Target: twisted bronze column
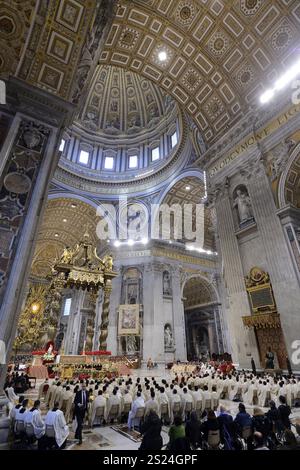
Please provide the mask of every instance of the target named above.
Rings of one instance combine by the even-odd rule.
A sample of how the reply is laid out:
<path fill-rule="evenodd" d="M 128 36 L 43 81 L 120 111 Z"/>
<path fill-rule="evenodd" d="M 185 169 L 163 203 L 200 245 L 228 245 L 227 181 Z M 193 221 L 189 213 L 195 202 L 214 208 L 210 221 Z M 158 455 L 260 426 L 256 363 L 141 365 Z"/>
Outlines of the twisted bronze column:
<path fill-rule="evenodd" d="M 106 350 L 107 348 L 107 342 L 108 330 L 109 318 L 110 296 L 112 288 L 111 285 L 111 281 L 107 279 L 107 282 L 104 287 L 104 294 L 102 312 L 101 325 L 101 329 L 99 341 L 99 349 L 102 350 Z"/>

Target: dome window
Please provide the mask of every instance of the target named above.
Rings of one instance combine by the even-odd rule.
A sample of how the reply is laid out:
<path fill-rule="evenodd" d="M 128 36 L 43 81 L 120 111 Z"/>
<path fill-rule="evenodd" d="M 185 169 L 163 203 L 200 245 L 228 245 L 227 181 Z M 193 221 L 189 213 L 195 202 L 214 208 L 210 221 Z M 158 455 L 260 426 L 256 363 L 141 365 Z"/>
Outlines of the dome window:
<path fill-rule="evenodd" d="M 133 155 L 129 156 L 129 167 L 130 169 L 134 169 L 138 167 L 138 159 L 137 155 Z"/>
<path fill-rule="evenodd" d="M 69 297 L 65 299 L 65 302 L 63 314 L 64 316 L 68 316 L 70 315 L 70 311 L 72 298 L 70 297 Z"/>
<path fill-rule="evenodd" d="M 86 150 L 81 150 L 79 156 L 79 163 L 86 165 L 88 164 L 89 160 L 89 152 L 85 151 Z"/>
<path fill-rule="evenodd" d="M 177 131 L 175 131 L 171 136 L 171 148 L 173 148 L 177 145 L 178 141 Z"/>
<path fill-rule="evenodd" d="M 152 161 L 156 161 L 159 160 L 160 156 L 160 154 L 159 147 L 156 147 L 152 149 L 151 153 L 151 157 Z"/>
<path fill-rule="evenodd" d="M 114 157 L 107 157 L 109 156 L 105 157 L 104 166 L 105 169 L 108 170 L 113 170 L 114 168 Z"/>
<path fill-rule="evenodd" d="M 65 145 L 65 141 L 66 140 L 62 139 L 59 147 L 59 151 L 63 152 L 64 150 Z"/>

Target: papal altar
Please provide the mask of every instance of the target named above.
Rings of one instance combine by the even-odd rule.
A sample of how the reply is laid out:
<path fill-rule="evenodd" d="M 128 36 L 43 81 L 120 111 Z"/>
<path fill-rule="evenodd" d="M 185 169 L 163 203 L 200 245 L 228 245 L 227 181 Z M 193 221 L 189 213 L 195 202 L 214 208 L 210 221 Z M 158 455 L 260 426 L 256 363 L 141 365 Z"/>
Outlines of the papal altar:
<path fill-rule="evenodd" d="M 63 379 L 84 378 L 101 379 L 104 377 L 117 377 L 123 375 L 132 375 L 132 369 L 139 367 L 139 361 L 137 357 L 127 358 L 126 356 L 88 355 L 62 355 L 59 357 L 59 361 L 53 368 L 54 373 Z"/>

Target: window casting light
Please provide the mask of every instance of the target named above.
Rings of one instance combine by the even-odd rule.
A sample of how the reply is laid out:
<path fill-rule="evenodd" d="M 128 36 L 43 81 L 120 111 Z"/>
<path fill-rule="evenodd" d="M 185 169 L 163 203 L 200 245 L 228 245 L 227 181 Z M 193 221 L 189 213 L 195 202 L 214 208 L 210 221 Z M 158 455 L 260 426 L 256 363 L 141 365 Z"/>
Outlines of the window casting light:
<path fill-rule="evenodd" d="M 300 60 L 289 69 L 275 82 L 274 87 L 267 90 L 260 96 L 260 101 L 263 105 L 264 104 L 268 102 L 274 97 L 275 93 L 282 90 L 290 84 L 300 73 Z"/>
<path fill-rule="evenodd" d="M 167 55 L 166 51 L 163 50 L 159 52 L 158 55 L 159 60 L 163 62 L 164 61 L 167 59 Z"/>

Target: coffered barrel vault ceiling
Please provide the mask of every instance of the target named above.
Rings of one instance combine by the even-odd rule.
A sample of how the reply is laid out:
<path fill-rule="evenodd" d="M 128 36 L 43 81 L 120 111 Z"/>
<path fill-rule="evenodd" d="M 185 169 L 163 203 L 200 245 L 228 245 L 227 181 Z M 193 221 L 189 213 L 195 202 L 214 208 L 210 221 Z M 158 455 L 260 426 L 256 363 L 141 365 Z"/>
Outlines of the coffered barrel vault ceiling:
<path fill-rule="evenodd" d="M 43 221 L 38 236 L 37 243 L 33 260 L 31 274 L 36 277 L 45 278 L 51 271 L 54 260 L 61 256 L 65 246 L 73 246 L 81 241 L 85 232 L 89 234 L 92 242 L 94 246 L 98 246 L 99 241 L 96 235 L 96 225 L 99 220 L 96 216 L 96 210 L 86 203 L 76 200 L 64 198 L 57 198 L 48 202 Z"/>
<path fill-rule="evenodd" d="M 184 305 L 185 308 L 194 307 L 198 305 L 203 305 L 208 304 L 212 302 L 216 302 L 216 295 L 209 282 L 205 281 L 206 280 L 196 277 L 187 281 L 183 291 Z"/>
<path fill-rule="evenodd" d="M 86 83 L 86 70 L 94 71 L 96 58 L 100 65 L 111 65 L 125 68 L 141 75 L 160 86 L 180 104 L 195 120 L 206 143 L 210 145 L 217 140 L 248 111 L 251 104 L 256 103 L 261 92 L 299 55 L 300 21 L 300 5 L 298 0 L 120 0 L 114 15 L 114 0 L 1 0 L 0 5 L 0 77 L 16 76 L 35 86 L 42 88 L 65 99 L 75 102 Z M 166 61 L 159 61 L 158 53 L 162 48 L 167 55 Z"/>
<path fill-rule="evenodd" d="M 7 78 L 11 75 L 15 75 L 26 82 L 70 101 L 76 102 L 77 96 L 82 89 L 87 77 L 84 73 L 88 70 L 93 68 L 98 49 L 101 45 L 102 36 L 108 32 L 113 11 L 114 0 L 2 0 L 0 4 L 0 77 Z"/>
<path fill-rule="evenodd" d="M 139 73 L 158 84 L 171 95 L 193 116 L 207 144 L 217 140 L 221 134 L 240 119 L 249 109 L 249 105 L 256 102 L 262 90 L 296 58 L 300 35 L 300 5 L 298 0 L 206 0 L 141 0 L 131 1 L 121 0 L 101 56 L 100 63 L 118 65 Z M 159 62 L 158 53 L 162 48 L 167 54 L 167 61 Z"/>

